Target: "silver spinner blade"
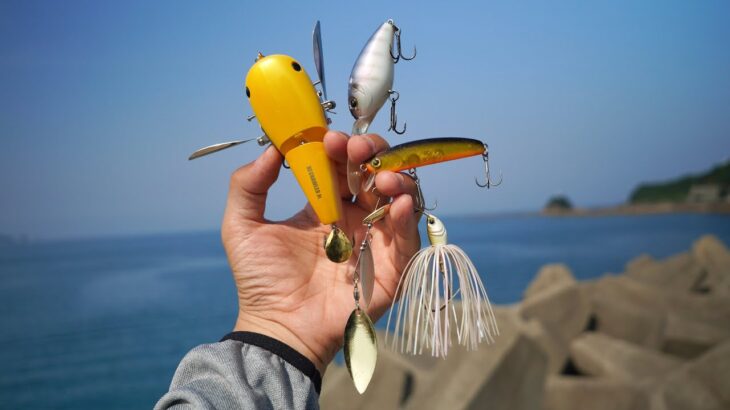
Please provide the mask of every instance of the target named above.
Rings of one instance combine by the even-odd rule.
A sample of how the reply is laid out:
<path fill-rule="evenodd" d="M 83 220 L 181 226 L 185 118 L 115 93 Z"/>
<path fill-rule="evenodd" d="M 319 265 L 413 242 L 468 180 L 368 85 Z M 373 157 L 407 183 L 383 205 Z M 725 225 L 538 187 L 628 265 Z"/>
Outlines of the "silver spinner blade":
<path fill-rule="evenodd" d="M 323 95 L 323 100 L 327 102 L 327 95 L 325 81 L 324 64 L 322 46 L 320 23 L 319 20 L 316 23 L 313 33 L 313 54 L 319 82 L 322 89 Z"/>
<path fill-rule="evenodd" d="M 269 143 L 270 141 L 266 135 L 260 137 L 251 139 L 232 141 L 221 143 L 216 144 L 204 147 L 199 149 L 192 153 L 188 159 L 191 160 L 195 159 L 241 144 L 251 141 L 256 140 L 259 146 L 263 146 Z"/>

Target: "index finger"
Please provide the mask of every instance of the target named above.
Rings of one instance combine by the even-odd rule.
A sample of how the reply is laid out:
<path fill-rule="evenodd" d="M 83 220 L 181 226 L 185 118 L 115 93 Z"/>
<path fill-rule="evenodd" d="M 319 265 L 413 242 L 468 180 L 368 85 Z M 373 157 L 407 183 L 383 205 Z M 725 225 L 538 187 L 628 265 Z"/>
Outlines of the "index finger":
<path fill-rule="evenodd" d="M 389 148 L 390 147 L 387 141 L 378 135 L 374 134 L 366 134 L 362 135 L 356 135 L 351 137 L 347 147 L 348 159 L 352 162 L 360 164 L 370 159 L 376 154 Z"/>
<path fill-rule="evenodd" d="M 368 160 L 378 153 L 389 148 L 387 141 L 378 135 L 374 134 L 352 136 L 348 144 L 348 160 L 358 168 L 361 164 Z M 362 208 L 371 210 L 379 201 L 378 195 L 372 191 L 361 191 L 358 196 L 356 201 Z M 360 175 L 366 177 L 367 175 Z"/>
<path fill-rule="evenodd" d="M 336 165 L 344 164 L 347 160 L 347 155 L 348 137 L 345 133 L 338 131 L 328 130 L 323 139 L 325 150 L 329 158 L 333 160 Z"/>

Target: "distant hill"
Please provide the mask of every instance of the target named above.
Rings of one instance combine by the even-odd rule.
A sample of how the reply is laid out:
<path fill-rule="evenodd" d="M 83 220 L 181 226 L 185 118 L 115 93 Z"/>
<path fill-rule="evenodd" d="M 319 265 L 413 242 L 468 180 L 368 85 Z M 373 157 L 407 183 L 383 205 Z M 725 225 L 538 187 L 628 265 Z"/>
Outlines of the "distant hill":
<path fill-rule="evenodd" d="M 573 206 L 570 200 L 566 196 L 562 195 L 558 195 L 550 198 L 544 209 L 554 211 L 569 211 L 573 209 Z"/>
<path fill-rule="evenodd" d="M 685 176 L 674 180 L 658 183 L 647 183 L 639 185 L 630 195 L 629 200 L 630 204 L 670 202 L 674 203 L 686 201 L 693 186 L 708 185 L 716 185 L 720 193 L 726 194 L 730 185 L 730 161 L 721 164 L 702 174 Z"/>

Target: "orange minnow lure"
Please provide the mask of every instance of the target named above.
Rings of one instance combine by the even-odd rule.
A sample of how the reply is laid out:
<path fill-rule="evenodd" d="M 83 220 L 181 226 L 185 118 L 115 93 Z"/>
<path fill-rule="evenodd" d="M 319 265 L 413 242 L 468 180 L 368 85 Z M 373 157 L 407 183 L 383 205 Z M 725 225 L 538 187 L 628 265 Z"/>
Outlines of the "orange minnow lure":
<path fill-rule="evenodd" d="M 435 138 L 408 142 L 393 147 L 376 155 L 362 166 L 370 173 L 375 173 L 386 170 L 396 172 L 428 165 L 467 157 L 487 154 L 487 145 L 477 139 L 459 138 Z"/>

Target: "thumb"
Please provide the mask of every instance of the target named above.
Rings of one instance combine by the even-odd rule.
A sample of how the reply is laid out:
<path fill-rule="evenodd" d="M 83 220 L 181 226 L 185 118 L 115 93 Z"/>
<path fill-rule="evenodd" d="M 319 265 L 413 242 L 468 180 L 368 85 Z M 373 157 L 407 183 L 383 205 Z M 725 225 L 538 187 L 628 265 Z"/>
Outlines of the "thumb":
<path fill-rule="evenodd" d="M 263 221 L 265 206 L 268 190 L 278 177 L 282 163 L 282 156 L 275 147 L 270 146 L 254 161 L 237 169 L 231 177 L 226 210 L 226 217 L 232 216 L 255 221 Z"/>

